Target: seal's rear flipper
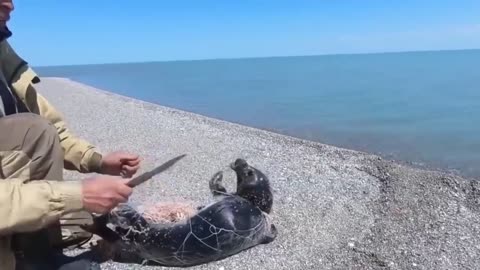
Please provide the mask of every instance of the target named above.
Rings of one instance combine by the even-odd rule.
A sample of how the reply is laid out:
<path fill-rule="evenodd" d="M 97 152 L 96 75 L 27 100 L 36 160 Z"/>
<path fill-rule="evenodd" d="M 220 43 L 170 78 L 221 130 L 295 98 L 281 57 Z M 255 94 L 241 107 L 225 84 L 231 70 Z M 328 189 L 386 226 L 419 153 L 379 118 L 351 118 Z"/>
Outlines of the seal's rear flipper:
<path fill-rule="evenodd" d="M 278 231 L 275 225 L 272 224 L 270 227 L 270 231 L 266 233 L 266 234 L 261 244 L 268 244 L 274 241 L 276 238 L 278 234 Z"/>
<path fill-rule="evenodd" d="M 223 178 L 223 172 L 221 171 L 219 171 L 210 179 L 209 184 L 210 189 L 213 195 L 214 196 L 225 195 L 227 192 L 226 188 L 224 187 L 222 182 Z"/>

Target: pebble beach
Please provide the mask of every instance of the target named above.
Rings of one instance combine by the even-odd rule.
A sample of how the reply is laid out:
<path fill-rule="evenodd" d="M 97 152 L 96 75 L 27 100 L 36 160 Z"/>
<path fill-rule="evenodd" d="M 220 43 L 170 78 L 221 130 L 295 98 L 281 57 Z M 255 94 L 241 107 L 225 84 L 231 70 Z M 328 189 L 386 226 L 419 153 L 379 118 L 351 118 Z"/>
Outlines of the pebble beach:
<path fill-rule="evenodd" d="M 235 186 L 234 173 L 228 170 L 228 165 L 237 158 L 243 158 L 269 176 L 274 192 L 272 220 L 279 232 L 277 239 L 270 244 L 258 246 L 223 260 L 188 269 L 436 269 L 480 269 L 480 185 L 477 179 L 467 179 L 451 173 L 416 168 L 386 160 L 374 155 L 272 133 L 114 94 L 107 89 L 98 89 L 68 79 L 44 77 L 37 89 L 63 114 L 68 125 L 74 133 L 96 145 L 103 152 L 125 150 L 139 154 L 143 160 L 140 174 L 182 153 L 188 155 L 170 169 L 135 189 L 131 199 L 131 204 L 150 204 L 161 201 L 184 200 L 207 203 L 212 199 L 208 186 L 209 179 L 219 170 L 225 170 L 224 181 L 228 191 L 233 191 Z M 161 267 L 108 262 L 102 263 L 102 269 L 168 269 Z M 74 172 L 65 172 L 65 178 L 73 180 L 88 177 Z"/>

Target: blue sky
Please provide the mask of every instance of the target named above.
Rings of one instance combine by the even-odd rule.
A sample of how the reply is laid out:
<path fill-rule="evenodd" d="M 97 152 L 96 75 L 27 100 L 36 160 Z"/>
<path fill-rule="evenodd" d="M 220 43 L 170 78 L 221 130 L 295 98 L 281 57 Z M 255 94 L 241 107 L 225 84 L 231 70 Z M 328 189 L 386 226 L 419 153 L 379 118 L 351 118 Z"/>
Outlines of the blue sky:
<path fill-rule="evenodd" d="M 200 59 L 327 54 L 338 53 L 361 53 L 397 51 L 480 48 L 480 1 L 403 0 L 393 1 L 378 0 L 324 1 L 319 0 L 263 1 L 243 0 L 239 1 L 221 0 L 214 1 L 206 0 L 141 0 L 137 1 L 105 0 L 62 1 L 56 0 L 15 0 L 15 8 L 9 25 L 14 34 L 11 41 L 18 53 L 33 65 L 55 65 Z"/>

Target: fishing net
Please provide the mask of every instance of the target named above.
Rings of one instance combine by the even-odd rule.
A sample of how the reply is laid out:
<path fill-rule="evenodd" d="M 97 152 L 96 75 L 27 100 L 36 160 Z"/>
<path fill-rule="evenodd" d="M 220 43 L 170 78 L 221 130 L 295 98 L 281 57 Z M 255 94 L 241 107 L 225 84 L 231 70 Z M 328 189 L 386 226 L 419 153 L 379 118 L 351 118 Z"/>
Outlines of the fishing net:
<path fill-rule="evenodd" d="M 153 204 L 148 204 L 143 206 L 142 216 L 149 222 L 154 223 L 175 223 L 184 221 L 193 216 L 197 212 L 196 208 L 194 204 L 189 202 L 172 201 L 170 202 L 160 202 Z"/>

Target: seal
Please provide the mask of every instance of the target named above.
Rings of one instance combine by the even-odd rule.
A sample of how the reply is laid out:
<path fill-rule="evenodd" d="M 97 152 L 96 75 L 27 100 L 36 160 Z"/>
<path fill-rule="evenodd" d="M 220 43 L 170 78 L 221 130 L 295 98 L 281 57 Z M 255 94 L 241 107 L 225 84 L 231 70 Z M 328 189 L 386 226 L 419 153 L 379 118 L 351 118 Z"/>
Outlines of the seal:
<path fill-rule="evenodd" d="M 94 219 L 94 224 L 89 230 L 101 237 L 109 246 L 114 248 L 117 255 L 143 264 L 152 263 L 162 266 L 173 267 L 187 267 L 206 263 L 221 260 L 261 244 L 267 244 L 275 240 L 278 234 L 277 228 L 270 220 L 269 216 L 273 206 L 273 195 L 269 178 L 262 171 L 248 164 L 246 160 L 238 158 L 229 167 L 235 172 L 237 180 L 236 192 L 228 193 L 223 184 L 223 171 L 216 172 L 209 182 L 209 188 L 215 201 L 210 204 L 186 211 L 183 219 L 154 218 L 138 211 L 127 204 L 120 205 L 108 214 Z"/>

